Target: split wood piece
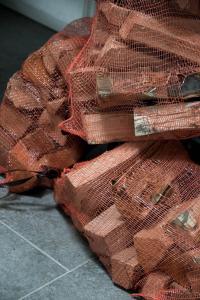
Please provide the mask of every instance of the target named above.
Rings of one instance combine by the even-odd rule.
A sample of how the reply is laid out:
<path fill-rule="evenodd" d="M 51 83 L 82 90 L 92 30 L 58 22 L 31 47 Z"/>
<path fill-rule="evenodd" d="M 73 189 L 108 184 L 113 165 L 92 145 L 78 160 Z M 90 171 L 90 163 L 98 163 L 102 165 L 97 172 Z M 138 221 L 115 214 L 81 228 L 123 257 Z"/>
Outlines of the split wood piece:
<path fill-rule="evenodd" d="M 105 72 L 104 69 L 97 67 L 87 67 L 83 68 L 79 68 L 70 72 L 68 76 L 69 76 L 72 92 L 73 90 L 73 96 L 76 102 L 85 102 L 93 100 L 96 96 L 96 77 L 98 73 L 102 73 Z"/>
<path fill-rule="evenodd" d="M 119 69 L 119 72 L 123 70 L 125 66 L 134 69 L 139 66 L 140 68 L 145 67 L 146 72 L 154 70 L 157 71 L 160 69 L 163 63 L 158 57 L 144 52 L 134 49 L 122 42 L 114 36 L 110 36 L 107 40 L 103 48 L 99 52 L 99 54 L 94 64 L 102 67 L 105 66 L 110 69 L 115 70 Z M 136 78 L 131 78 L 134 80 Z"/>
<path fill-rule="evenodd" d="M 57 66 L 56 63 L 55 59 L 53 57 L 47 47 L 47 45 L 44 45 L 42 48 L 42 57 L 43 63 L 45 67 L 46 70 L 50 76 L 54 74 L 56 71 Z"/>
<path fill-rule="evenodd" d="M 57 127 L 52 126 L 48 126 L 50 127 L 47 127 L 48 136 L 52 138 L 55 142 L 61 146 L 65 146 L 67 143 L 69 135 L 63 135 L 61 129 Z"/>
<path fill-rule="evenodd" d="M 45 154 L 50 152 L 51 151 L 55 150 L 55 146 L 53 142 L 42 129 L 38 129 L 32 133 L 29 134 L 19 141 L 18 142 L 10 151 L 10 155 L 20 162 L 22 166 L 26 167 L 30 170 L 36 171 L 39 169 L 40 165 L 39 159 Z"/>
<path fill-rule="evenodd" d="M 82 233 L 84 233 L 84 228 L 91 220 L 91 218 L 83 212 L 79 211 L 70 200 L 68 202 L 62 203 L 62 205 L 61 206 L 65 213 L 71 217 L 73 223 L 77 230 L 81 232 Z M 66 196 L 65 197 L 66 199 Z"/>
<path fill-rule="evenodd" d="M 82 122 L 85 135 L 86 139 L 89 144 L 102 144 L 110 142 L 125 141 L 132 141 L 145 140 L 147 137 L 136 137 L 134 133 L 135 132 L 133 118 L 133 113 L 127 112 L 117 112 L 113 113 L 109 112 L 103 113 L 83 113 L 81 117 L 82 117 Z M 156 134 L 151 136 L 151 140 L 157 139 L 161 136 Z"/>
<path fill-rule="evenodd" d="M 178 130 L 192 130 L 192 129 L 200 131 L 200 102 L 181 103 L 159 106 L 152 106 L 137 108 L 134 110 L 134 114 L 135 136 L 142 136 L 171 131 Z"/>
<path fill-rule="evenodd" d="M 24 80 L 19 72 L 17 72 L 10 78 L 5 94 L 7 98 L 11 101 L 16 108 L 21 109 L 39 111 L 43 108 L 44 100 L 42 99 L 40 94 L 36 87 L 30 82 Z"/>
<path fill-rule="evenodd" d="M 7 169 L 10 164 L 10 163 L 8 159 L 8 154 L 10 149 L 14 146 L 15 142 L 13 138 L 2 128 L 0 126 L 0 166 L 5 167 Z"/>
<path fill-rule="evenodd" d="M 65 39 L 61 39 L 51 40 L 46 44 L 47 52 L 53 59 L 57 67 L 61 73 L 65 78 L 66 74 L 66 70 L 69 65 L 82 48 L 86 42 L 88 40 L 84 37 L 79 37 L 81 36 L 77 37 L 73 37 Z M 43 56 L 45 57 L 45 53 Z M 52 67 L 53 69 L 53 64 Z"/>
<path fill-rule="evenodd" d="M 94 217 L 107 208 L 113 204 L 112 190 L 111 181 L 117 179 L 134 161 L 142 152 L 147 150 L 151 143 L 147 142 L 145 143 L 126 143 L 110 151 L 105 152 L 105 153 L 74 170 L 65 175 L 65 183 L 67 187 L 69 197 L 80 211 L 84 211 L 88 215 Z"/>
<path fill-rule="evenodd" d="M 59 114 L 59 112 L 63 107 L 65 103 L 69 103 L 68 102 L 66 97 L 62 97 L 62 98 L 55 99 L 54 101 L 50 102 L 48 102 L 46 106 L 49 113 L 53 115 L 55 115 Z"/>
<path fill-rule="evenodd" d="M 104 256 L 108 256 L 110 257 L 116 253 L 126 248 L 132 244 L 131 233 L 128 229 L 125 223 L 121 218 L 120 214 L 114 205 L 113 205 L 89 223 L 84 227 L 84 233 L 89 242 L 91 248 L 97 255 Z"/>
<path fill-rule="evenodd" d="M 155 299 L 159 298 L 160 294 L 169 288 L 171 280 L 169 276 L 163 273 L 159 272 L 152 272 L 145 278 L 145 282 L 143 288 L 142 286 L 141 292 L 142 296 L 146 298 L 144 299 Z"/>
<path fill-rule="evenodd" d="M 142 268 L 139 264 L 137 258 L 137 254 L 134 247 L 129 247 L 116 254 L 111 257 L 112 273 L 112 280 L 117 284 L 122 287 L 126 289 L 133 289 L 136 287 L 135 286 L 144 274 Z"/>
<path fill-rule="evenodd" d="M 41 165 L 47 166 L 52 168 L 56 168 L 61 170 L 66 167 L 69 167 L 76 163 L 80 158 L 83 154 L 85 147 L 84 143 L 77 138 L 77 141 L 74 140 L 71 144 L 64 146 L 66 147 L 55 149 L 57 150 L 52 151 L 49 149 L 48 153 L 47 153 L 37 162 Z"/>
<path fill-rule="evenodd" d="M 66 174 L 68 174 L 70 170 L 71 169 L 66 168 L 66 170 L 64 167 L 64 170 L 59 178 L 57 178 L 54 182 L 54 198 L 58 205 L 62 205 L 61 206 L 66 204 L 66 206 L 64 206 L 65 212 L 67 208 L 69 204 L 69 203 L 73 202 L 73 197 L 72 199 L 70 194 L 69 196 L 68 185 L 66 182 Z M 83 162 L 81 163 L 77 163 L 73 166 L 73 170 L 78 169 L 79 169 L 80 165 L 82 166 L 87 164 L 87 162 Z M 73 203 L 72 206 L 74 206 Z"/>
<path fill-rule="evenodd" d="M 178 142 L 173 143 L 169 142 L 163 142 L 162 144 L 156 143 L 141 157 L 139 161 L 132 165 L 113 186 L 113 196 L 115 200 L 115 204 L 124 218 L 129 222 L 137 224 L 137 229 L 151 226 L 163 218 L 163 217 L 170 208 L 182 202 L 179 189 L 179 177 L 182 171 L 192 166 L 188 156 L 182 145 Z M 179 153 L 179 159 L 177 159 L 177 153 Z M 162 179 L 160 176 L 161 172 L 163 174 Z"/>
<path fill-rule="evenodd" d="M 42 59 L 42 53 L 40 49 L 29 56 L 25 61 L 22 66 L 22 73 L 25 78 L 33 83 L 38 87 L 43 86 L 50 89 L 53 83 L 52 79 L 47 72 Z"/>
<path fill-rule="evenodd" d="M 102 255 L 98 256 L 98 257 L 100 261 L 103 265 L 109 274 L 111 274 L 112 270 L 110 257 L 108 256 L 103 256 Z"/>
<path fill-rule="evenodd" d="M 193 293 L 200 293 L 200 249 L 198 248 L 187 253 L 185 254 L 189 257 L 187 266 L 186 271 L 186 275 L 188 279 L 189 283 L 189 287 L 190 286 Z"/>
<path fill-rule="evenodd" d="M 200 50 L 200 44 L 198 39 L 200 32 L 200 21 L 196 19 L 189 18 L 177 17 L 172 16 L 163 20 L 156 19 L 156 18 L 146 14 L 141 13 L 137 11 L 132 11 L 128 16 L 123 24 L 120 29 L 119 33 L 122 38 L 127 41 L 136 41 L 144 44 L 149 47 L 164 51 L 169 53 L 174 54 L 184 59 L 194 62 L 195 64 L 200 63 L 200 59 L 198 54 Z"/>
<path fill-rule="evenodd" d="M 192 250 L 181 253 L 177 256 L 177 255 L 170 256 L 160 265 L 160 269 L 170 276 L 175 281 L 180 285 L 185 288 L 190 289 L 191 286 L 193 290 L 193 292 L 199 292 L 200 286 L 198 282 L 199 282 L 200 275 L 200 248 L 197 248 Z"/>
<path fill-rule="evenodd" d="M 172 253 L 178 255 L 180 251 L 176 249 L 173 239 L 167 235 L 162 227 L 158 226 L 155 226 L 150 229 L 144 229 L 138 232 L 134 237 L 134 246 L 136 250 L 139 264 L 142 266 L 145 272 L 150 272 L 158 268 L 159 265 Z"/>
<path fill-rule="evenodd" d="M 175 280 L 178 283 L 183 286 L 188 288 L 190 285 L 187 276 L 188 272 L 197 268 L 199 269 L 198 262 L 199 252 L 188 252 L 188 250 L 199 246 L 199 242 L 198 238 L 199 234 L 199 212 L 199 202 L 197 198 L 195 200 L 184 203 L 171 209 L 166 217 L 156 226 L 148 230 L 142 230 L 134 236 L 134 245 L 136 249 L 139 263 L 140 263 L 146 272 L 158 269 L 162 270 Z M 193 257 L 197 258 L 195 262 Z"/>
<path fill-rule="evenodd" d="M 178 205 L 175 210 L 174 208 L 170 213 L 162 222 L 163 225 L 167 233 L 174 241 L 178 245 L 180 249 L 187 250 L 191 249 L 195 246 L 196 247 L 200 246 L 200 241 L 199 237 L 200 233 L 200 204 L 199 197 L 192 200 L 184 202 L 182 205 Z"/>
<path fill-rule="evenodd" d="M 32 124 L 32 120 L 31 120 L 27 117 L 18 111 L 13 107 L 3 103 L 0 108 L 0 126 L 5 129 L 13 139 L 17 140 L 16 141 L 22 137 L 30 127 Z"/>
<path fill-rule="evenodd" d="M 102 2 L 104 3 L 100 3 L 99 9 L 105 16 L 108 22 L 113 25 L 120 27 L 124 22 L 128 16 L 131 11 L 131 10 L 118 6 L 110 2 Z"/>
<path fill-rule="evenodd" d="M 100 112 L 98 113 L 82 113 L 81 117 L 82 119 L 83 129 L 85 134 L 85 138 L 89 144 L 102 144 L 110 142 L 125 141 L 133 141 L 156 140 L 160 139 L 165 140 L 184 139 L 194 137 L 199 135 L 199 130 L 185 130 L 181 131 L 179 130 L 175 130 L 170 132 L 160 133 L 155 133 L 150 135 L 142 136 L 135 136 L 134 119 L 134 113 L 128 112 L 114 112 L 116 113 L 108 112 Z"/>
<path fill-rule="evenodd" d="M 115 112 L 117 113 L 100 113 L 82 114 L 82 122 L 87 142 L 90 144 L 101 144 L 110 142 L 125 141 L 131 141 L 140 139 L 134 136 L 134 129 L 133 114 L 129 113 Z"/>

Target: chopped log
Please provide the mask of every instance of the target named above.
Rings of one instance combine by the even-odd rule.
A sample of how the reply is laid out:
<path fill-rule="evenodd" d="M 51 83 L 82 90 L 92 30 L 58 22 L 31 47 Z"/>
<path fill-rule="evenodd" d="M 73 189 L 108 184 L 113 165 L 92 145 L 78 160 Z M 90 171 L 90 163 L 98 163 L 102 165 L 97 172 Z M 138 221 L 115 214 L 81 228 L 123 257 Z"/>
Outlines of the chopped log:
<path fill-rule="evenodd" d="M 1 103 L 0 114 L 0 126 L 5 129 L 14 140 L 17 140 L 21 138 L 26 132 L 31 125 L 32 125 L 32 121 L 27 117 L 18 111 L 14 108 L 4 103 L 2 105 Z"/>
<path fill-rule="evenodd" d="M 167 139 L 165 140 L 176 139 L 182 139 L 194 137 L 199 134 L 199 129 L 192 129 L 182 130 L 178 129 L 163 133 L 155 133 L 150 135 L 136 136 L 135 135 L 134 118 L 134 114 L 130 112 L 101 112 L 99 113 L 82 113 L 81 117 L 86 140 L 90 144 L 102 144 L 110 142 L 127 141 L 133 141 Z"/>
<path fill-rule="evenodd" d="M 200 32 L 200 21 L 196 19 L 179 17 L 174 17 L 166 18 L 161 20 L 146 14 L 141 13 L 137 11 L 132 11 L 128 16 L 125 21 L 122 25 L 119 32 L 121 37 L 125 40 L 132 41 L 136 41 L 144 44 L 150 47 L 170 53 L 198 64 L 200 63 L 200 59 L 198 54 L 200 49 L 199 39 L 198 39 Z"/>
<path fill-rule="evenodd" d="M 152 272 L 154 273 L 150 273 L 145 279 L 145 282 L 143 287 L 142 288 L 141 293 L 145 298 L 146 299 L 155 299 L 159 298 L 159 296 L 164 290 L 169 288 L 170 282 L 171 280 L 169 276 L 163 273 L 159 272 Z"/>
<path fill-rule="evenodd" d="M 83 126 L 87 141 L 90 144 L 101 144 L 110 142 L 125 141 L 137 140 L 138 139 L 134 134 L 134 129 L 133 114 L 124 112 L 118 112 L 114 113 L 100 113 L 82 114 L 82 120 Z"/>
<path fill-rule="evenodd" d="M 176 130 L 189 130 L 193 129 L 198 130 L 200 129 L 200 102 L 181 103 L 177 104 L 172 104 L 160 106 L 151 106 L 134 109 L 134 113 L 135 135 L 140 136 L 150 135 L 156 133 L 168 132 Z"/>
<path fill-rule="evenodd" d="M 96 96 L 96 77 L 99 72 L 103 72 L 102 68 L 96 67 L 87 67 L 83 68 L 78 68 L 75 70 L 73 70 L 69 73 L 71 85 L 72 85 L 71 89 L 72 89 L 75 100 L 75 101 L 80 102 L 87 102 L 93 100 Z"/>
<path fill-rule="evenodd" d="M 113 196 L 115 200 L 115 204 L 126 221 L 137 224 L 137 229 L 151 226 L 163 218 L 163 217 L 170 208 L 182 202 L 179 189 L 179 177 L 182 171 L 191 168 L 191 163 L 185 150 L 182 145 L 178 142 L 173 143 L 169 142 L 156 143 L 137 161 L 131 166 L 113 186 Z M 179 153 L 179 158 L 177 161 L 177 153 Z M 162 179 L 159 174 L 163 173 Z"/>
<path fill-rule="evenodd" d="M 145 272 L 150 272 L 156 269 L 161 262 L 165 261 L 166 257 L 171 253 L 174 248 L 174 242 L 165 232 L 162 228 L 163 227 L 156 226 L 148 230 L 144 229 L 138 232 L 134 237 L 134 246 L 136 250 L 139 264 L 142 266 Z"/>
<path fill-rule="evenodd" d="M 44 155 L 38 162 L 41 165 L 47 166 L 52 168 L 56 168 L 61 170 L 64 168 L 69 167 L 76 163 L 83 153 L 84 151 L 84 145 L 77 138 L 77 142 L 74 141 L 71 145 L 56 149 L 52 152 L 51 151 L 50 153 L 51 149 L 49 149 L 49 152 Z"/>
<path fill-rule="evenodd" d="M 80 211 L 83 211 L 87 214 L 94 217 L 102 211 L 106 209 L 113 204 L 112 190 L 111 181 L 117 179 L 134 161 L 141 153 L 150 147 L 151 143 L 136 143 L 135 144 L 129 143 L 124 144 L 110 151 L 106 152 L 93 160 L 90 161 L 76 169 L 76 168 L 70 172 L 65 176 L 65 182 L 68 192 L 69 198 L 71 198 L 74 204 L 78 207 Z"/>
<path fill-rule="evenodd" d="M 133 289 L 138 281 L 139 281 L 144 274 L 142 268 L 139 264 L 137 259 L 137 255 L 134 247 L 129 247 L 116 254 L 111 257 L 112 273 L 112 280 L 117 284 L 122 287 L 126 289 Z"/>
<path fill-rule="evenodd" d="M 109 257 L 122 250 L 129 246 L 132 242 L 130 237 L 131 233 L 122 219 L 120 214 L 114 205 L 113 205 L 89 223 L 84 227 L 84 233 L 89 242 L 91 249 L 97 254 L 101 256 L 109 256 Z"/>
<path fill-rule="evenodd" d="M 99 9 L 105 16 L 108 22 L 113 25 L 120 27 L 123 24 L 130 12 L 130 10 L 116 5 L 112 3 L 108 2 L 102 2 L 104 3 L 100 3 Z"/>
<path fill-rule="evenodd" d="M 159 268 L 171 277 L 178 283 L 183 286 L 188 288 L 190 285 L 187 276 L 189 270 L 194 270 L 198 264 L 198 260 L 199 250 L 194 252 L 189 252 L 189 250 L 199 246 L 199 228 L 198 224 L 199 216 L 199 209 L 200 205 L 198 199 L 191 201 L 189 201 L 172 208 L 160 223 L 148 230 L 144 229 L 137 233 L 134 237 L 134 245 L 136 249 L 139 263 L 140 263 L 146 272 L 148 272 Z M 196 256 L 197 260 L 194 260 Z"/>
<path fill-rule="evenodd" d="M 18 142 L 10 151 L 10 155 L 20 162 L 22 166 L 26 167 L 30 170 L 34 170 L 32 171 L 38 170 L 40 163 L 39 164 L 39 159 L 45 154 L 55 149 L 55 146 L 53 142 L 42 129 L 38 129 L 34 131 L 35 132 L 29 134 L 22 139 L 18 141 Z"/>
<path fill-rule="evenodd" d="M 172 211 L 170 213 L 163 221 L 163 225 L 167 231 L 168 235 L 172 237 L 177 245 L 178 245 L 180 249 L 187 250 L 192 249 L 195 245 L 197 248 L 200 244 L 200 240 L 199 238 L 200 232 L 200 228 L 199 224 L 200 216 L 200 206 L 199 197 L 192 200 L 184 202 L 183 204 L 178 206 Z"/>
<path fill-rule="evenodd" d="M 29 82 L 24 80 L 19 72 L 17 72 L 10 78 L 5 94 L 7 98 L 11 101 L 16 108 L 28 110 L 36 110 L 40 111 L 43 107 L 43 100 L 40 95 L 39 91 L 37 89 L 34 85 Z"/>
<path fill-rule="evenodd" d="M 25 61 L 22 66 L 22 73 L 24 77 L 28 80 L 29 80 L 37 86 L 39 87 L 42 86 L 49 88 L 50 88 L 52 84 L 52 80 L 47 71 L 44 65 L 42 58 L 42 53 L 40 49 L 29 56 Z"/>
<path fill-rule="evenodd" d="M 105 66 L 113 71 L 114 70 L 118 70 L 122 72 L 123 68 L 128 65 L 128 67 L 133 69 L 139 66 L 140 68 L 145 67 L 145 70 L 154 71 L 152 70 L 158 71 L 161 64 L 161 60 L 156 56 L 134 49 L 122 42 L 114 36 L 109 36 L 104 46 L 100 52 L 99 50 L 99 54 L 94 64 L 102 67 Z M 134 76 L 132 79 L 135 80 Z M 107 4 L 109 3 L 104 3 Z"/>
<path fill-rule="evenodd" d="M 61 38 L 53 40 L 50 40 L 46 45 L 47 52 L 55 62 L 56 66 L 64 77 L 66 77 L 66 70 L 69 65 L 74 58 L 79 52 L 80 51 L 87 40 L 85 37 L 78 37 L 80 38 L 74 37 L 76 38 L 72 37 L 70 38 L 68 37 L 64 39 Z M 53 69 L 53 61 L 52 64 L 52 71 Z M 42 55 L 45 57 L 46 54 Z"/>
<path fill-rule="evenodd" d="M 59 98 L 51 102 L 48 102 L 46 106 L 49 113 L 53 115 L 54 115 L 58 114 L 60 109 L 62 108 L 65 103 L 67 103 L 67 98 L 65 97 L 61 97 L 63 98 Z"/>

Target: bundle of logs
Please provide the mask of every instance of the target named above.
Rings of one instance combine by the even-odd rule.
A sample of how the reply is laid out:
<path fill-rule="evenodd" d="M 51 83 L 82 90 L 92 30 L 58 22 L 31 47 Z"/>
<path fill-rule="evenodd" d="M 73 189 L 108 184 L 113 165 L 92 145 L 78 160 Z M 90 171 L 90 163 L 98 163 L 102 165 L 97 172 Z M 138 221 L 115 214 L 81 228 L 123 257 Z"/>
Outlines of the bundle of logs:
<path fill-rule="evenodd" d="M 126 0 L 98 0 L 97 5 L 97 13 L 93 19 L 85 18 L 69 25 L 61 32 L 53 36 L 43 47 L 29 56 L 23 64 L 20 71 L 13 75 L 9 81 L 0 110 L 0 168 L 6 177 L 0 181 L 0 185 L 9 184 L 11 192 L 20 193 L 41 186 L 53 188 L 56 202 L 72 220 L 74 225 L 86 238 L 92 250 L 98 257 L 116 284 L 148 300 L 175 300 L 200 299 L 200 197 L 200 166 L 192 162 L 181 141 L 172 141 L 200 135 L 200 42 L 200 3 L 196 0 L 157 1 L 143 0 L 134 1 Z M 96 150 L 98 146 L 91 146 L 87 144 L 106 144 L 111 143 L 102 154 L 88 157 L 87 150 Z"/>
<path fill-rule="evenodd" d="M 137 289 L 139 294 L 148 299 L 195 299 L 200 296 L 200 268 L 199 261 L 200 253 L 199 234 L 200 206 L 199 202 L 200 184 L 200 167 L 190 160 L 182 145 L 178 142 L 167 142 L 126 143 L 106 152 L 94 159 L 74 166 L 71 170 L 66 169 L 60 178 L 56 180 L 54 190 L 55 198 L 57 202 L 72 219 L 77 229 L 82 232 L 88 241 L 92 251 L 96 253 L 116 284 L 126 289 Z"/>

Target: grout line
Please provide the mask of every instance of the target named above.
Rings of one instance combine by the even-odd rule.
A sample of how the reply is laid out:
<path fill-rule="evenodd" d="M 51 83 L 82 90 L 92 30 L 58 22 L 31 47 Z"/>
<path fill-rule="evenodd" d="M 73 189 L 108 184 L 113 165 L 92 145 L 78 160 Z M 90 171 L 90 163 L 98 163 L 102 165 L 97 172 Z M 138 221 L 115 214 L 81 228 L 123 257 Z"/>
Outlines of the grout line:
<path fill-rule="evenodd" d="M 33 243 L 19 233 L 8 225 L 7 224 L 0 220 L 0 224 L 1 224 L 6 227 L 21 238 L 22 239 L 25 241 L 34 248 L 47 257 L 55 263 L 57 264 L 63 269 L 67 272 L 71 271 L 67 268 L 68 267 L 63 266 L 60 262 L 55 259 L 47 253 L 41 249 Z"/>
<path fill-rule="evenodd" d="M 43 285 L 29 293 L 24 296 L 23 296 L 17 300 L 22 300 L 28 297 L 29 296 L 30 296 L 35 293 L 39 291 L 49 285 L 53 283 L 59 279 L 63 277 L 67 274 L 69 273 L 67 272 L 63 273 L 62 275 L 60 275 L 52 280 Z"/>
<path fill-rule="evenodd" d="M 67 275 L 75 271 L 85 265 L 90 261 L 92 260 L 90 259 L 89 259 L 84 262 L 80 264 L 74 268 L 57 277 L 43 285 L 29 293 L 22 297 L 17 300 L 23 300 L 35 293 L 50 285 L 56 281 L 60 279 L 66 275 Z"/>

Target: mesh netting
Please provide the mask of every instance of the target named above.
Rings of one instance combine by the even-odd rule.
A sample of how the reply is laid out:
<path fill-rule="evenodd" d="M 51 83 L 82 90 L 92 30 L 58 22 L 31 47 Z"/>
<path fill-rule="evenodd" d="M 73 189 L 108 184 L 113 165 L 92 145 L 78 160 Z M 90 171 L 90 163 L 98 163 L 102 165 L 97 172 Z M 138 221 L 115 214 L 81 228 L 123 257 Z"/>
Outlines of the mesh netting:
<path fill-rule="evenodd" d="M 92 32 L 88 41 L 82 50 L 67 70 L 66 75 L 70 85 L 70 94 L 72 101 L 72 117 L 61 124 L 62 129 L 76 134 L 84 138 L 91 144 L 102 143 L 114 141 L 126 141 L 150 139 L 177 139 L 198 136 L 200 124 L 199 113 L 199 102 L 198 97 L 200 89 L 200 81 L 199 72 L 200 68 L 199 47 L 200 20 L 197 14 L 199 1 L 178 1 L 162 0 L 158 1 L 140 0 L 135 1 L 129 0 L 106 0 L 97 2 L 97 12 L 93 22 Z"/>
<path fill-rule="evenodd" d="M 66 133 L 65 135 L 58 127 L 59 123 L 69 117 L 69 109 L 70 105 L 69 92 L 69 88 L 65 78 L 65 70 L 87 41 L 90 32 L 91 24 L 91 19 L 86 18 L 74 22 L 66 27 L 63 31 L 55 35 L 40 49 L 29 56 L 23 64 L 21 70 L 14 74 L 9 81 L 0 110 L 0 165 L 5 167 L 9 170 L 39 171 L 45 168 L 63 169 L 74 164 L 81 156 L 84 150 L 84 142 L 79 138 Z M 34 176 L 26 184 L 11 189 L 14 191 L 21 191 L 21 189 L 28 189 L 38 184 L 38 179 L 33 173 L 16 171 L 11 173 L 14 180 L 20 180 Z"/>
<path fill-rule="evenodd" d="M 55 185 L 55 199 L 71 217 L 77 229 L 83 233 L 87 239 L 91 248 L 95 252 L 110 274 L 114 282 L 124 288 L 138 290 L 138 295 L 142 295 L 147 299 L 199 299 L 200 293 L 199 279 L 200 274 L 199 263 L 199 229 L 200 207 L 199 201 L 200 185 L 200 170 L 199 166 L 190 161 L 187 154 L 179 142 L 171 142 L 141 143 L 126 143 L 113 149 L 90 161 L 76 165 L 71 170 L 66 169 Z"/>
<path fill-rule="evenodd" d="M 133 290 L 137 296 L 142 296 L 148 300 L 177 300 L 200 299 L 200 166 L 191 161 L 181 143 L 161 140 L 183 139 L 200 135 L 200 47 L 199 43 L 200 25 L 200 2 L 195 0 L 97 0 L 97 13 L 93 19 L 86 18 L 76 21 L 69 25 L 61 32 L 53 36 L 43 47 L 30 55 L 23 64 L 20 71 L 13 75 L 8 84 L 0 110 L 0 172 L 7 175 L 1 183 L 14 183 L 10 191 L 19 192 L 41 185 L 54 188 L 55 200 L 72 219 L 75 226 L 87 239 L 92 250 L 99 258 L 116 284 L 124 288 Z M 110 150 L 90 160 L 80 162 L 86 144 L 84 140 L 91 144 L 99 144 L 119 141 L 124 143 L 110 145 Z"/>

